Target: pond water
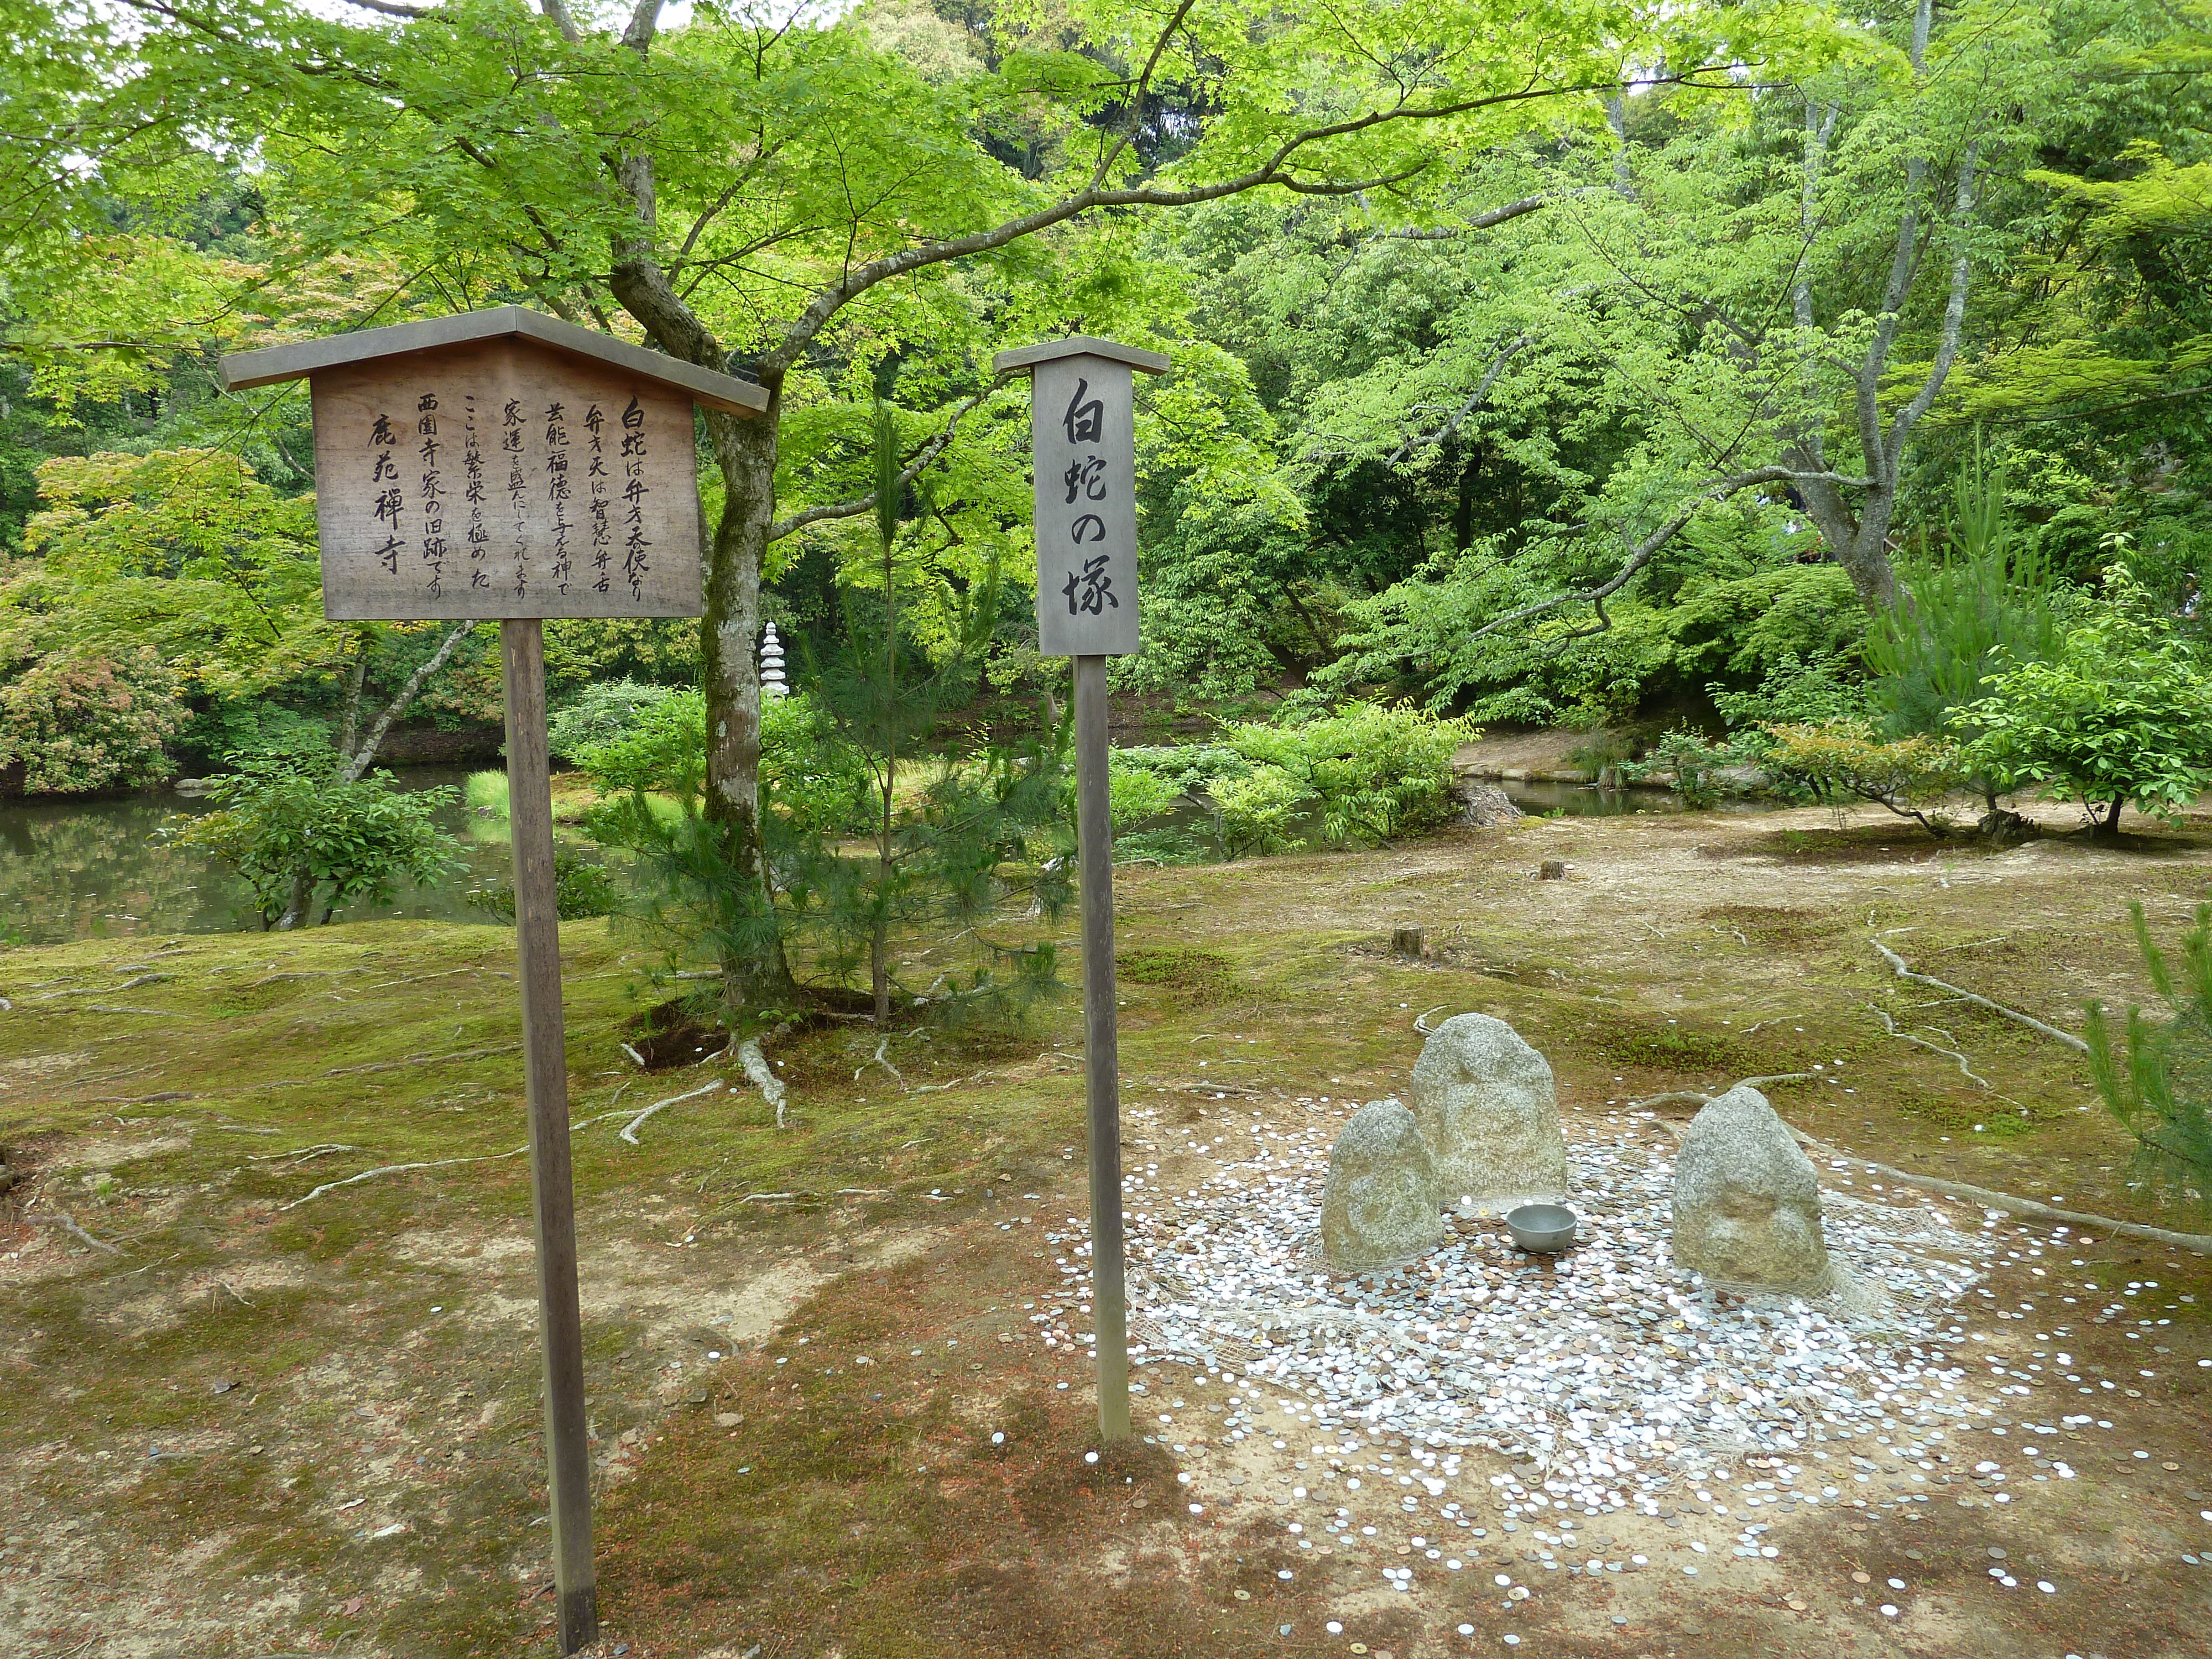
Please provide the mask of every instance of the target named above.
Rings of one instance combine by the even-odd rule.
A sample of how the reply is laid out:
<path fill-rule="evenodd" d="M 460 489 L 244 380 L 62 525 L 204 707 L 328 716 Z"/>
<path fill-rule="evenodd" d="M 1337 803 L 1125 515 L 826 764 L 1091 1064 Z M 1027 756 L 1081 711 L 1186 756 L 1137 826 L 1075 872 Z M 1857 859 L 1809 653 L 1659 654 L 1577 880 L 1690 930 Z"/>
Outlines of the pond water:
<path fill-rule="evenodd" d="M 110 936 L 230 931 L 260 925 L 248 890 L 231 871 L 195 849 L 176 847 L 158 833 L 165 823 L 213 810 L 208 803 L 167 793 L 98 801 L 17 800 L 0 803 L 0 941 L 35 945 Z M 509 871 L 506 821 L 478 815 L 458 800 L 438 813 L 439 821 L 462 842 L 461 869 L 437 888 L 404 882 L 390 905 L 342 910 L 339 919 L 410 918 L 488 923 L 492 918 L 466 903 L 465 892 Z M 465 769 L 422 768 L 398 775 L 403 790 L 463 784 Z"/>
<path fill-rule="evenodd" d="M 1694 810 L 1670 788 L 1601 788 L 1595 784 L 1549 781 L 1501 780 L 1498 785 L 1516 806 L 1530 815 L 1610 816 L 1649 812 L 1676 813 Z M 1741 799 L 1724 799 L 1711 810 L 1726 812 L 1757 812 L 1771 809 L 1769 804 Z"/>

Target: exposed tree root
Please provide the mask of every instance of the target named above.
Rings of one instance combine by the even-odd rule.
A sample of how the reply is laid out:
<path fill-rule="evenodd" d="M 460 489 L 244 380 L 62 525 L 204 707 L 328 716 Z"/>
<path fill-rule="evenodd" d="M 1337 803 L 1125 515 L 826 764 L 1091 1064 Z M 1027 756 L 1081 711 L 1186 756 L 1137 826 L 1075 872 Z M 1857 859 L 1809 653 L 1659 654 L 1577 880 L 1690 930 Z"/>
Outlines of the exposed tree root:
<path fill-rule="evenodd" d="M 870 1065 L 880 1066 L 896 1079 L 903 1091 L 906 1086 L 906 1080 L 897 1068 L 888 1060 L 886 1053 L 889 1036 L 880 1038 L 872 1056 L 854 1072 L 854 1078 L 856 1082 Z"/>
<path fill-rule="evenodd" d="M 1869 941 L 1892 967 L 1898 977 L 1933 987 L 2038 1031 L 2086 1055 L 2089 1051 L 2086 1041 L 2050 1025 L 2026 1013 L 1998 1003 L 1932 976 L 1912 970 L 1899 956 L 1876 939 Z"/>
<path fill-rule="evenodd" d="M 705 1085 L 685 1092 L 660 1100 L 638 1112 L 619 1133 L 619 1138 L 635 1146 L 639 1145 L 636 1131 L 655 1115 L 668 1106 L 718 1091 L 724 1086 L 721 1079 L 718 1079 Z"/>
<path fill-rule="evenodd" d="M 1987 1079 L 1972 1071 L 1966 1057 L 1957 1049 L 1946 1048 L 1899 1030 L 1891 1016 L 1875 1005 L 1867 1004 L 1868 1008 L 1884 1022 L 1888 1036 L 1925 1048 L 1954 1060 L 1963 1074 L 1985 1090 L 1992 1090 L 1993 1086 Z M 1951 1034 L 1939 1028 L 1929 1027 L 1947 1036 Z"/>
<path fill-rule="evenodd" d="M 762 1092 L 775 1110 L 777 1128 L 785 1127 L 785 1112 L 787 1092 L 786 1086 L 775 1075 L 757 1039 L 749 1038 L 738 1046 L 738 1056 L 745 1075 Z"/>
<path fill-rule="evenodd" d="M 247 1162 L 279 1162 L 286 1170 L 318 1158 L 362 1150 L 359 1146 L 347 1144 L 325 1143 L 303 1147 L 291 1152 L 259 1155 L 249 1155 Z"/>
<path fill-rule="evenodd" d="M 488 1161 L 495 1161 L 521 1155 L 530 1149 L 526 1144 L 506 1152 L 376 1167 L 351 1176 L 319 1186 L 301 1198 L 278 1206 L 278 1213 L 298 1207 L 332 1190 L 387 1175 Z"/>
<path fill-rule="evenodd" d="M 66 1212 L 45 1212 L 34 1211 L 26 1211 L 27 1218 L 56 1226 L 85 1243 L 97 1249 L 118 1255 L 125 1253 L 122 1247 L 98 1238 L 88 1232 Z"/>

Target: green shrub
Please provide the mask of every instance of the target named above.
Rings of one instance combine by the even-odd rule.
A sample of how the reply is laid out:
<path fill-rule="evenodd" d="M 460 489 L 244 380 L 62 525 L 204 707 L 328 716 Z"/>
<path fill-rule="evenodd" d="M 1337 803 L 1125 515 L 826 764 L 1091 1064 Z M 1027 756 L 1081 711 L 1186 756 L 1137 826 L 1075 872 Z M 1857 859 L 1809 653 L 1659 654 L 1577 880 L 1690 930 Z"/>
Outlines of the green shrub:
<path fill-rule="evenodd" d="M 1706 690 L 1732 733 L 1747 730 L 1755 738 L 1759 728 L 1770 724 L 1814 724 L 1838 718 L 1865 716 L 1869 711 L 1869 687 L 1844 659 L 1830 653 L 1803 658 L 1788 652 L 1769 670 L 1756 689 L 1733 691 L 1718 684 L 1709 684 Z"/>
<path fill-rule="evenodd" d="M 873 805 L 871 773 L 865 757 L 836 728 L 813 700 L 801 694 L 763 703 L 761 784 L 767 807 L 794 834 L 853 834 L 866 830 Z"/>
<path fill-rule="evenodd" d="M 1668 775 L 1675 791 L 1689 806 L 1701 809 L 1713 805 L 1725 791 L 1718 775 L 1723 770 L 1755 763 L 1741 740 L 1714 743 L 1704 733 L 1686 726 L 1679 726 L 1663 734 L 1639 761 L 1621 763 L 1619 769 L 1626 781 L 1644 781 L 1662 774 Z"/>
<path fill-rule="evenodd" d="M 1182 791 L 1194 791 L 1218 778 L 1243 776 L 1251 770 L 1251 763 L 1232 748 L 1218 744 L 1191 744 L 1176 745 L 1133 746 L 1113 750 L 1112 763 L 1117 767 L 1146 769 L 1173 782 Z"/>
<path fill-rule="evenodd" d="M 1313 792 L 1285 769 L 1265 765 L 1241 777 L 1222 779 L 1208 786 L 1206 792 L 1225 857 L 1231 860 L 1283 851 L 1296 841 L 1294 824 L 1302 810 L 1314 799 Z"/>
<path fill-rule="evenodd" d="M 1148 818 L 1160 816 L 1172 810 L 1186 792 L 1178 781 L 1144 767 L 1122 762 L 1120 750 L 1110 755 L 1109 771 L 1111 824 L 1117 832 Z"/>
<path fill-rule="evenodd" d="M 1925 810 L 1969 781 L 1955 744 L 1926 735 L 1886 741 L 1869 719 L 1843 717 L 1817 723 L 1774 725 L 1765 728 L 1767 742 L 1759 759 L 1761 767 L 1831 804 L 1848 796 L 1876 804 L 1940 836 L 1950 833 L 1948 822 Z"/>
<path fill-rule="evenodd" d="M 234 771 L 217 781 L 210 793 L 221 808 L 169 831 L 178 843 L 201 848 L 235 868 L 252 890 L 264 929 L 273 926 L 290 904 L 295 876 L 305 873 L 308 910 L 319 895 L 325 923 L 345 904 L 388 902 L 401 877 L 433 885 L 447 875 L 457 843 L 434 822 L 434 813 L 457 799 L 449 786 L 401 793 L 389 772 L 377 771 L 349 784 L 329 780 L 327 752 L 321 755 L 234 755 L 226 757 Z"/>
<path fill-rule="evenodd" d="M 2112 599 L 2092 623 L 2069 632 L 2055 660 L 2023 662 L 1989 678 L 1988 696 L 1956 711 L 1956 724 L 1975 734 L 1960 752 L 2001 793 L 2034 787 L 2052 798 L 2081 801 L 2098 835 L 2116 835 L 2123 807 L 2171 819 L 2212 785 L 2212 682 L 2184 642 L 2161 635 L 2141 612 L 2141 594 L 2118 573 Z"/>
<path fill-rule="evenodd" d="M 1328 838 L 1377 845 L 1440 823 L 1452 812 L 1451 760 L 1457 747 L 1477 734 L 1467 721 L 1444 719 L 1409 704 L 1353 703 L 1335 713 L 1290 726 L 1248 724 L 1224 728 L 1223 742 L 1255 767 L 1255 775 L 1271 768 L 1284 773 L 1298 788 L 1291 792 L 1272 785 L 1256 793 L 1253 784 L 1218 786 L 1212 793 L 1218 807 L 1222 786 L 1230 787 L 1231 799 L 1279 814 L 1287 805 L 1311 797 Z"/>
<path fill-rule="evenodd" d="M 613 875 L 604 865 L 588 860 L 569 848 L 556 847 L 555 861 L 556 910 L 560 920 L 569 921 L 611 915 L 618 906 L 618 895 Z M 495 878 L 465 895 L 467 903 L 503 921 L 513 921 L 517 915 L 517 901 L 511 880 Z"/>
<path fill-rule="evenodd" d="M 611 793 L 665 793 L 690 807 L 698 801 L 704 786 L 706 762 L 706 719 L 704 695 L 695 690 L 680 690 L 641 704 L 604 739 L 579 747 L 571 757 L 599 790 Z"/>
<path fill-rule="evenodd" d="M 678 689 L 626 678 L 590 684 L 551 715 L 548 731 L 548 747 L 551 756 L 577 763 L 587 750 L 612 743 L 628 733 L 647 713 L 682 694 Z"/>
<path fill-rule="evenodd" d="M 26 793 L 70 793 L 157 783 L 174 772 L 163 744 L 183 726 L 188 714 L 179 697 L 178 681 L 150 649 L 116 658 L 47 656 L 0 691 L 0 766 L 22 763 Z"/>

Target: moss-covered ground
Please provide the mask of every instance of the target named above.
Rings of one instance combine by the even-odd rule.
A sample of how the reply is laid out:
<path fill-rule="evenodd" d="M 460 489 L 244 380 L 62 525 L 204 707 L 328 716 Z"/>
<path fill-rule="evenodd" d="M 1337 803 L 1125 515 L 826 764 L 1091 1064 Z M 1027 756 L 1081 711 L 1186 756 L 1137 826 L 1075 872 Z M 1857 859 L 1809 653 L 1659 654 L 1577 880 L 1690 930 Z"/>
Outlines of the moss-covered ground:
<path fill-rule="evenodd" d="M 277 935 L 137 937 L 0 956 L 0 1146 L 23 1178 L 0 1210 L 0 1647 L 34 1656 L 496 1656 L 550 1652 L 514 963 L 502 930 L 394 922 Z M 1503 1652 L 1493 1621 L 1439 1591 L 1389 1601 L 1328 1570 L 1277 1579 L 1282 1528 L 1230 1493 L 1192 1518 L 1164 1452 L 1144 1446 L 1086 1464 L 1093 1409 L 1080 1365 L 1038 1345 L 1026 1312 L 1059 1279 L 1049 1230 L 1084 1213 L 1080 1012 L 1071 997 L 1018 1042 L 907 1031 L 886 1046 L 850 1024 L 794 1035 L 775 1049 L 792 1091 L 787 1127 L 738 1073 L 713 1063 L 641 1074 L 623 1049 L 655 1001 L 642 947 L 596 921 L 562 929 L 607 1655 L 666 1656 L 1267 1655 Z M 1891 976 L 1866 942 L 1876 932 L 1917 967 L 2075 1030 L 2083 998 L 2146 998 L 2125 915 L 2133 899 L 2170 935 L 2207 892 L 2212 829 L 2196 822 L 2110 847 L 2057 836 L 2003 850 L 1936 843 L 1892 823 L 1798 814 L 1539 821 L 1376 853 L 1121 872 L 1124 1098 L 1184 1118 L 1403 1091 L 1423 1011 L 1498 1013 L 1548 1054 L 1569 1113 L 1758 1073 L 1813 1073 L 1771 1093 L 1801 1129 L 1881 1161 L 2106 1213 L 2201 1225 L 2129 1184 L 2127 1145 L 2059 1044 Z M 2205 1261 L 2107 1237 L 2087 1269 L 2157 1280 L 2172 1310 L 2147 1342 L 2084 1324 L 2076 1351 L 2130 1383 L 2099 1401 L 2119 1427 L 2069 1451 L 2094 1478 L 2033 1492 L 2001 1516 L 2014 1553 L 2063 1565 L 2068 1594 L 1985 1605 L 1973 1559 L 1996 1512 L 1792 1523 L 1798 1584 L 1786 1596 L 1644 1578 L 1559 1586 L 1519 1622 L 1522 1654 L 2145 1654 L 2191 1651 L 2212 1585 L 2178 1555 L 2210 1542 Z M 1879 1618 L 1850 1579 L 1911 1552 L 1918 1599 L 1903 1620 Z M 1996 1305 L 2046 1306 L 2057 1285 L 2002 1268 Z M 622 1142 L 634 1110 L 718 1079 L 726 1086 L 668 1108 Z M 1426 930 L 1426 959 L 1389 953 L 1400 926 Z M 1167 1179 L 1203 1165 L 1162 1148 Z"/>

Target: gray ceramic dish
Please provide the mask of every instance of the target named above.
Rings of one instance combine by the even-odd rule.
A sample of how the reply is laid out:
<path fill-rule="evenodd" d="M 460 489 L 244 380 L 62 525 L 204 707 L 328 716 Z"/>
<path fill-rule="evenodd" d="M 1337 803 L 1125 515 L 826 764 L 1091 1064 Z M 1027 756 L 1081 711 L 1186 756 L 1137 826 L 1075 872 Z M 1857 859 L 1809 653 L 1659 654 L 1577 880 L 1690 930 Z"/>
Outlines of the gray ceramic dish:
<path fill-rule="evenodd" d="M 1577 1219 L 1572 1212 L 1559 1205 L 1534 1204 L 1516 1207 L 1504 1218 L 1515 1243 L 1528 1252 L 1547 1254 L 1563 1251 L 1573 1243 Z"/>

